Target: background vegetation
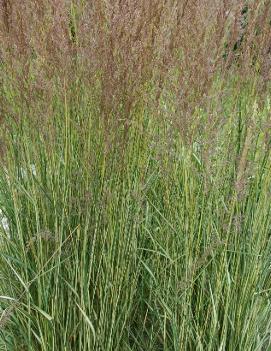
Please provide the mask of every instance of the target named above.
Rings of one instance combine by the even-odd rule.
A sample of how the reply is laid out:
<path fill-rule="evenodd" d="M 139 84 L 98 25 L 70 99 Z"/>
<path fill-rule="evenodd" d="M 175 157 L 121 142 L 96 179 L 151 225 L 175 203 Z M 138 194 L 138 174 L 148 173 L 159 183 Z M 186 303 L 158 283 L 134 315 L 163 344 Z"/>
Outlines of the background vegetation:
<path fill-rule="evenodd" d="M 94 1 L 72 0 L 1 0 L 0 5 L 0 83 L 1 151 L 0 188 L 1 227 L 0 244 L 0 349 L 11 351 L 98 351 L 271 350 L 270 203 L 271 180 L 270 91 L 271 7 L 269 1 L 211 0 Z"/>

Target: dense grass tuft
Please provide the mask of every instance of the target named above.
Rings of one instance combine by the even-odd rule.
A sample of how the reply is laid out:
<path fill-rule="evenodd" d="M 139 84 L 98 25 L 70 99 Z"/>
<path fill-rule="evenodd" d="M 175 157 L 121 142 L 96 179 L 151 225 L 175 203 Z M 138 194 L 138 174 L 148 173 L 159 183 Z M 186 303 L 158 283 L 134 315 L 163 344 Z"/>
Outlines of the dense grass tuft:
<path fill-rule="evenodd" d="M 271 178 L 270 100 L 268 79 L 270 54 L 267 45 L 270 38 L 269 7 L 264 1 L 254 1 L 242 9 L 237 1 L 213 1 L 192 2 L 154 1 L 152 6 L 145 1 L 110 2 L 58 1 L 3 1 L 0 31 L 3 42 L 0 67 L 1 136 L 0 203 L 0 351 L 142 351 L 271 350 L 270 252 L 271 204 L 270 200 Z"/>

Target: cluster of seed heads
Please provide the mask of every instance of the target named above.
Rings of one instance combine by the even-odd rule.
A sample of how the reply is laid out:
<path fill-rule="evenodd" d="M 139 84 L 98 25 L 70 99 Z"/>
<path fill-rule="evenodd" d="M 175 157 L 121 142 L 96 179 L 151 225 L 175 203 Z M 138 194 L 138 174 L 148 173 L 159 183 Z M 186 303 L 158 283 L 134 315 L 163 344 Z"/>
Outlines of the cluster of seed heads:
<path fill-rule="evenodd" d="M 47 242 L 50 241 L 55 241 L 55 238 L 51 232 L 52 231 L 46 230 L 44 230 L 38 233 L 33 237 L 29 240 L 26 246 L 26 251 L 28 252 L 35 242 L 36 242 L 40 239 Z"/>
<path fill-rule="evenodd" d="M 0 317 L 0 329 L 2 329 L 7 325 L 10 320 L 12 316 L 14 311 L 19 304 L 17 301 L 15 301 L 8 307 L 4 310 L 3 311 Z"/>

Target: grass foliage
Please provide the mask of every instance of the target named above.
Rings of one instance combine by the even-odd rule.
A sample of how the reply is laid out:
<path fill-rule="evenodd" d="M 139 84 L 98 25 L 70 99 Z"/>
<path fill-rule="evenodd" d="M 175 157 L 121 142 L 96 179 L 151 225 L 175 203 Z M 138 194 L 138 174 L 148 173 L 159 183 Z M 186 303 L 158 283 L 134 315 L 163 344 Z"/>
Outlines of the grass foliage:
<path fill-rule="evenodd" d="M 181 8 L 168 1 L 160 5 L 155 0 L 152 8 L 143 1 L 145 15 L 159 29 L 154 39 L 139 37 L 147 46 L 133 56 L 129 45 L 136 42 L 132 29 L 123 40 L 127 40 L 126 50 L 119 40 L 110 45 L 114 30 L 128 24 L 112 21 L 121 19 L 122 11 L 129 14 L 135 4 L 129 0 L 126 10 L 110 2 L 94 2 L 93 9 L 83 2 L 56 2 L 52 11 L 45 6 L 39 12 L 33 0 L 20 20 L 25 34 L 18 61 L 19 40 L 12 25 L 12 16 L 17 19 L 21 4 L 14 1 L 15 6 L 3 1 L 5 14 L 1 35 L 5 39 L 1 72 L 1 146 L 0 195 L 1 221 L 0 252 L 0 351 L 176 351 L 187 350 L 204 351 L 271 350 L 270 250 L 271 204 L 270 198 L 271 180 L 270 98 L 266 64 L 268 56 L 254 47 L 253 26 L 268 13 L 264 2 L 249 4 L 248 33 L 242 32 L 242 41 L 248 50 L 221 55 L 221 63 L 216 63 L 213 71 L 206 71 L 208 54 L 215 30 L 212 21 L 201 30 L 206 34 L 204 46 L 194 46 L 192 31 L 183 32 L 184 44 L 177 41 L 179 32 L 165 25 L 174 13 L 187 13 L 187 23 L 197 17 L 197 35 L 202 27 L 199 10 L 204 11 L 203 5 L 182 4 Z M 87 54 L 85 24 L 91 13 L 98 18 L 101 31 L 92 31 L 101 40 L 91 44 L 96 63 Z M 218 55 L 236 39 L 236 22 L 222 22 L 220 28 L 227 30 L 220 38 L 215 51 Z M 48 49 L 45 33 L 51 33 L 54 16 L 65 13 L 65 5 L 69 8 L 68 17 L 60 18 L 69 30 L 59 27 L 51 34 L 57 38 Z M 165 37 L 169 28 L 174 35 L 175 48 L 169 56 L 164 55 L 160 39 Z M 39 33 L 40 47 L 36 41 L 35 24 L 47 19 Z M 265 44 L 270 30 L 267 23 L 263 34 L 257 34 Z M 189 53 L 200 61 L 190 61 L 182 57 Z M 36 15 L 28 28 L 26 20 L 31 13 Z M 236 15 L 239 8 L 233 1 L 229 6 Z M 156 71 L 149 62 L 161 62 Z M 158 52 L 149 44 L 160 43 Z M 177 16 L 176 28 L 184 28 Z M 116 16 L 108 19 L 111 10 Z M 160 13 L 162 7 L 169 17 Z M 217 5 L 217 15 L 223 10 Z M 135 29 L 138 18 L 132 21 Z M 158 16 L 164 25 L 158 25 Z M 144 22 L 148 31 L 151 25 Z"/>

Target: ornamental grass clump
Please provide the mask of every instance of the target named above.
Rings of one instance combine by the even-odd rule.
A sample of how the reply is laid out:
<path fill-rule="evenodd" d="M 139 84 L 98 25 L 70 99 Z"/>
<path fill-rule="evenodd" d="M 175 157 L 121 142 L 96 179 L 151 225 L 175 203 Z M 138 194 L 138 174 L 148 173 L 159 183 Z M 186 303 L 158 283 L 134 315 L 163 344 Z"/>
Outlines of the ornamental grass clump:
<path fill-rule="evenodd" d="M 0 5 L 0 114 L 1 118 L 0 145 L 0 349 L 38 351 L 94 351 L 269 350 L 271 346 L 270 331 L 270 239 L 271 215 L 270 188 L 271 184 L 269 75 L 270 71 L 270 5 L 264 1 L 140 1 L 28 0 L 1 0 Z"/>

